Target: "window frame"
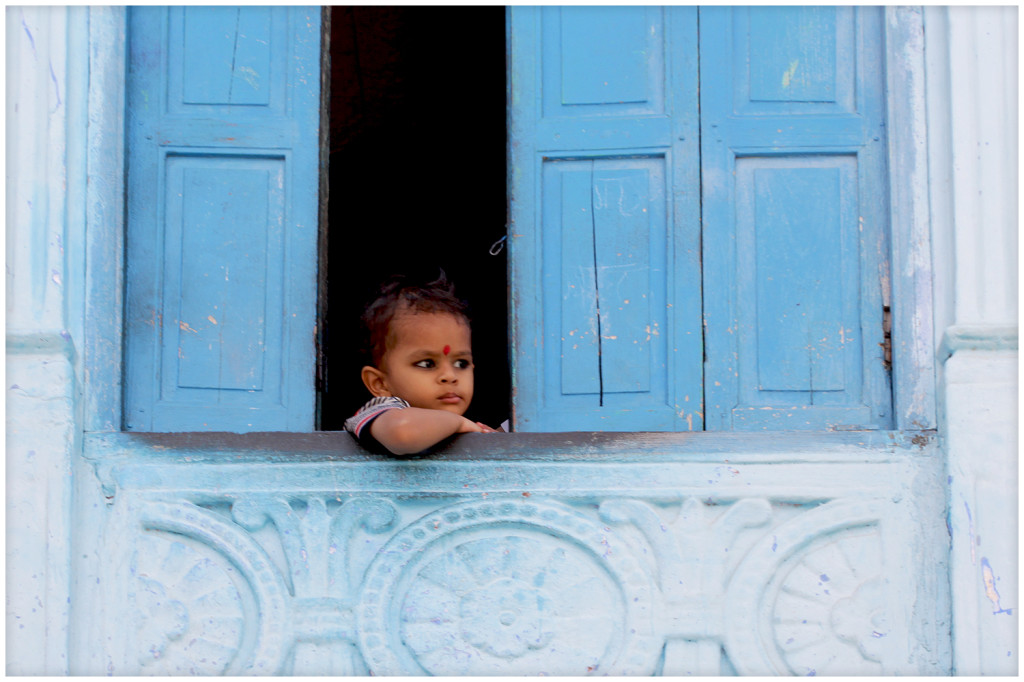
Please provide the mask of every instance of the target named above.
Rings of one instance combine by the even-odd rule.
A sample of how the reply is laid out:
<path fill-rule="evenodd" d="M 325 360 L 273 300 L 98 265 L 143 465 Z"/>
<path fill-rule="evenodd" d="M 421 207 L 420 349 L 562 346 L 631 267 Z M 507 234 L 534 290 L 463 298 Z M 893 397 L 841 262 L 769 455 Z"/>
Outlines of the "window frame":
<path fill-rule="evenodd" d="M 898 431 L 936 430 L 935 372 L 932 288 L 931 226 L 928 205 L 928 166 L 924 82 L 923 13 L 920 7 L 885 7 L 884 36 L 886 99 L 891 238 L 892 336 L 892 379 L 894 428 Z M 124 125 L 127 64 L 127 7 L 90 8 L 89 42 L 92 49 L 89 60 L 87 154 L 84 164 L 90 181 L 86 188 L 85 239 L 85 291 L 81 298 L 83 341 L 80 386 L 83 396 L 83 423 L 85 432 L 123 432 L 122 397 L 124 330 L 124 269 L 126 174 Z M 732 434 L 730 438 L 762 438 L 763 434 Z M 694 438 L 694 433 L 680 433 L 679 438 Z"/>

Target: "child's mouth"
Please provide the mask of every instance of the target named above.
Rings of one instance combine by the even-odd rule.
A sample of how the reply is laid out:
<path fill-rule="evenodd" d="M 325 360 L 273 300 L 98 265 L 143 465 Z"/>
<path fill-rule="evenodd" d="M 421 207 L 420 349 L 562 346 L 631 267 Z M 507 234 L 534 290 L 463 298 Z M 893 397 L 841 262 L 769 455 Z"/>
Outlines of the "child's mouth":
<path fill-rule="evenodd" d="M 458 395 L 453 393 L 449 393 L 444 395 L 439 398 L 442 403 L 449 404 L 455 404 L 459 403 L 463 399 Z"/>

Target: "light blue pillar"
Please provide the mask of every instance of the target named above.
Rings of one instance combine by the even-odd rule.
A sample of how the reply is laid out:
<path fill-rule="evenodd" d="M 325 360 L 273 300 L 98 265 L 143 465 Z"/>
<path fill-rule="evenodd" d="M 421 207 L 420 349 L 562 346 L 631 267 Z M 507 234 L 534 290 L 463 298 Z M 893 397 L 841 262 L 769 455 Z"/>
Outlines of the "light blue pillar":
<path fill-rule="evenodd" d="M 68 328 L 67 291 L 78 283 L 70 281 L 67 245 L 68 186 L 76 180 L 67 165 L 67 145 L 75 126 L 85 122 L 69 120 L 68 39 L 71 14 L 67 9 L 12 7 L 6 9 L 7 104 L 6 175 L 7 357 L 6 519 L 7 576 L 7 674 L 68 674 L 68 645 L 70 605 L 70 571 L 73 465 L 81 441 L 76 421 L 77 389 L 74 365 L 78 349 Z"/>

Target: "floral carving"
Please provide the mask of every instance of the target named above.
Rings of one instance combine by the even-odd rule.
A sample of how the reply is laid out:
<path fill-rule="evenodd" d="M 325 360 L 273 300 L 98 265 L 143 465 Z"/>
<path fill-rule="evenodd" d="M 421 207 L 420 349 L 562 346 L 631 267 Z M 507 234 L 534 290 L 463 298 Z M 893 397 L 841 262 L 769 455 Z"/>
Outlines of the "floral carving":
<path fill-rule="evenodd" d="M 629 674 L 721 671 L 732 665 L 739 674 L 882 674 L 898 644 L 886 616 L 891 587 L 882 575 L 881 503 L 864 501 L 816 504 L 763 532 L 775 514 L 767 499 L 741 500 L 712 514 L 699 499 L 683 499 L 678 515 L 642 500 L 614 499 L 590 508 L 528 498 L 475 500 L 439 507 L 374 543 L 373 558 L 364 574 L 352 553 L 370 537 L 399 525 L 402 508 L 385 498 L 354 498 L 336 503 L 321 497 L 247 496 L 222 506 L 152 501 L 144 507 L 130 594 L 139 615 L 133 649 L 145 672 L 155 674 L 298 673 L 323 669 L 322 652 L 335 651 L 334 670 L 348 674 L 536 675 Z M 739 532 L 748 532 L 743 554 L 730 565 L 728 552 Z"/>
<path fill-rule="evenodd" d="M 172 503 L 153 501 L 144 506 L 140 518 L 143 528 L 157 532 L 141 535 L 136 548 L 137 575 L 165 586 L 167 595 L 179 601 L 187 612 L 187 630 L 182 630 L 184 618 L 183 611 L 167 602 L 154 621 L 152 611 L 142 613 L 141 633 L 146 634 L 147 622 L 164 632 L 167 643 L 150 668 L 152 673 L 200 675 L 279 672 L 288 653 L 286 588 L 282 579 L 258 544 L 237 526 L 228 522 L 209 510 L 186 502 Z M 141 601 L 136 591 L 135 602 L 145 610 L 145 596 Z M 171 625 L 159 625 L 170 613 Z"/>
<path fill-rule="evenodd" d="M 882 583 L 877 574 L 880 558 L 877 528 L 858 528 L 823 537 L 799 556 L 783 579 L 774 609 L 775 638 L 781 654 L 791 672 L 798 674 L 881 674 L 882 638 L 885 634 Z"/>
<path fill-rule="evenodd" d="M 212 560 L 188 544 L 155 536 L 144 536 L 140 538 L 136 556 L 135 606 L 137 614 L 136 639 L 139 663 L 148 674 L 182 675 L 206 675 L 223 674 L 237 654 L 244 624 L 243 608 L 229 567 Z"/>
<path fill-rule="evenodd" d="M 883 576 L 884 558 L 880 525 L 885 503 L 875 501 L 831 502 L 805 512 L 772 529 L 745 558 L 731 580 L 726 599 L 725 643 L 729 657 L 741 675 L 791 674 L 804 675 L 882 675 L 896 645 L 885 622 L 889 588 Z"/>
<path fill-rule="evenodd" d="M 443 508 L 408 526 L 391 539 L 367 572 L 359 609 L 360 648 L 374 674 L 438 673 L 447 675 L 570 674 L 651 674 L 663 643 L 651 632 L 651 578 L 610 531 L 569 508 L 555 503 L 504 502 L 466 503 Z"/>
<path fill-rule="evenodd" d="M 505 577 L 470 592 L 461 599 L 460 608 L 462 636 L 475 647 L 498 657 L 511 658 L 522 656 L 529 649 L 538 649 L 548 644 L 554 636 L 550 621 L 551 599 L 544 591 L 519 580 Z"/>
<path fill-rule="evenodd" d="M 329 508 L 325 499 L 317 496 L 295 499 L 274 495 L 249 495 L 241 498 L 232 506 L 232 516 L 239 525 L 250 531 L 259 530 L 269 519 L 276 528 L 289 569 L 292 593 L 297 598 L 328 596 L 348 600 L 353 598 L 354 582 L 351 573 L 349 544 L 359 526 L 372 533 L 382 532 L 390 528 L 396 516 L 395 506 L 387 500 L 364 497 L 353 498 Z M 328 548 L 324 553 L 319 548 Z"/>
<path fill-rule="evenodd" d="M 620 590 L 586 553 L 571 545 L 566 546 L 541 533 L 519 531 L 514 534 L 457 541 L 453 551 L 441 553 L 414 568 L 409 589 L 401 599 L 403 618 L 394 625 L 426 671 L 441 672 L 459 660 L 458 674 L 525 674 L 553 663 L 547 649 L 558 651 L 560 668 L 547 672 L 566 674 L 599 670 L 611 662 L 602 660 L 604 651 L 621 635 L 623 606 Z M 591 639 L 583 640 L 574 635 L 586 631 Z"/>
<path fill-rule="evenodd" d="M 158 581 L 140 577 L 139 582 L 142 589 L 137 593 L 136 604 L 143 619 L 139 634 L 139 639 L 143 653 L 140 657 L 140 663 L 145 665 L 163 657 L 170 641 L 179 639 L 188 629 L 188 611 L 180 601 L 167 598 L 165 587 Z"/>
<path fill-rule="evenodd" d="M 839 600 L 832 609 L 831 617 L 833 629 L 839 637 L 855 644 L 863 657 L 868 660 L 881 663 L 882 659 L 882 651 L 881 640 L 888 635 L 888 626 L 882 580 L 877 577 L 862 583 L 851 597 Z"/>

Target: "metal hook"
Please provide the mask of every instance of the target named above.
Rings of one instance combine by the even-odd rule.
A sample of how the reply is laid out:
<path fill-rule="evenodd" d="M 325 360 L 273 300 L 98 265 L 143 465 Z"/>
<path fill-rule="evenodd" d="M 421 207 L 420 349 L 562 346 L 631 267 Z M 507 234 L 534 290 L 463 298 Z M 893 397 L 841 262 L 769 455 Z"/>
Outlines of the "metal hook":
<path fill-rule="evenodd" d="M 489 254 L 493 256 L 499 255 L 504 247 L 504 243 L 507 239 L 507 235 L 503 236 L 493 244 L 491 246 L 489 250 Z"/>

